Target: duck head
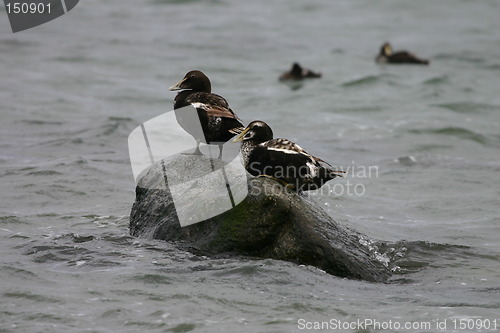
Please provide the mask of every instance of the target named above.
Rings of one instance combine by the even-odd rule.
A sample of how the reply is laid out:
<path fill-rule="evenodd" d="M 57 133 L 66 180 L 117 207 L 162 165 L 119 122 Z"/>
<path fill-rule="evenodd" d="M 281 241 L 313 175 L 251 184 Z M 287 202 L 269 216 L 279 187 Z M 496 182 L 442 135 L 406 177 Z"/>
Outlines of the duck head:
<path fill-rule="evenodd" d="M 389 56 L 393 53 L 391 44 L 388 42 L 387 42 L 383 44 L 381 48 L 381 54 L 386 55 L 384 56 Z"/>
<path fill-rule="evenodd" d="M 202 92 L 211 93 L 211 84 L 209 78 L 202 72 L 198 70 L 192 70 L 185 75 L 182 80 L 177 83 L 169 88 L 170 91 L 187 90 L 191 90 L 195 92 Z"/>
<path fill-rule="evenodd" d="M 266 123 L 262 121 L 257 120 L 252 122 L 246 127 L 244 131 L 237 136 L 232 142 L 239 142 L 252 141 L 256 143 L 260 143 L 273 139 L 273 134 L 272 130 Z"/>

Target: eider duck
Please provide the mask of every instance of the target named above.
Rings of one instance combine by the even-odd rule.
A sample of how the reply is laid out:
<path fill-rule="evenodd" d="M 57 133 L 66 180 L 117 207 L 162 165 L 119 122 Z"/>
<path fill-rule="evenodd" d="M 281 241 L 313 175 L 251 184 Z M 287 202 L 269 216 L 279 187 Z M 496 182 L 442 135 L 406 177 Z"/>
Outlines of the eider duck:
<path fill-rule="evenodd" d="M 297 63 L 293 63 L 291 70 L 282 74 L 279 78 L 280 81 L 297 80 L 302 80 L 308 78 L 319 78 L 323 75 L 320 73 L 314 72 L 308 69 L 304 68 L 299 64 Z"/>
<path fill-rule="evenodd" d="M 390 43 L 386 42 L 381 46 L 380 52 L 377 56 L 375 60 L 378 63 L 401 64 L 419 64 L 428 65 L 430 60 L 422 59 L 418 58 L 413 54 L 407 51 L 403 51 L 393 52 L 392 47 Z"/>
<path fill-rule="evenodd" d="M 179 125 L 187 132 L 193 136 L 197 144 L 196 149 L 193 154 L 201 154 L 199 147 L 200 142 L 211 144 L 215 144 L 219 146 L 219 159 L 222 159 L 222 152 L 223 144 L 231 139 L 234 135 L 242 132 L 244 127 L 240 120 L 230 108 L 225 98 L 216 94 L 211 93 L 211 83 L 208 77 L 202 72 L 198 70 L 194 70 L 187 73 L 180 82 L 169 88 L 170 91 L 179 91 L 174 100 L 174 111 L 186 106 L 191 105 L 196 109 L 203 133 L 199 133 L 199 126 L 197 122 L 187 110 L 180 110 L 175 113 Z"/>
<path fill-rule="evenodd" d="M 334 169 L 331 165 L 319 158 L 312 156 L 305 151 L 298 145 L 286 139 L 280 138 L 273 139 L 273 134 L 272 130 L 265 122 L 256 120 L 250 123 L 243 132 L 236 137 L 232 142 L 242 142 L 241 150 L 241 154 L 243 158 L 243 163 L 247 171 L 254 176 L 267 176 L 288 184 L 287 187 L 291 187 L 298 191 L 305 191 L 318 189 L 327 182 L 339 176 L 343 176 L 344 172 Z"/>

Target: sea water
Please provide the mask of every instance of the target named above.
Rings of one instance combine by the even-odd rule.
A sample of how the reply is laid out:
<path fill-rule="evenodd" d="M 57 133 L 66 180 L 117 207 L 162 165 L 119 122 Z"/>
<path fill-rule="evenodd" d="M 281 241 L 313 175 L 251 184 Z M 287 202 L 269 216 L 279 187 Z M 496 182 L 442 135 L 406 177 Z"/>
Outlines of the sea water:
<path fill-rule="evenodd" d="M 500 325 L 499 215 L 500 155 L 500 34 L 498 1 L 282 1 L 108 1 L 82 0 L 71 12 L 41 26 L 12 34 L 3 6 L 1 10 L 0 59 L 0 169 L 1 192 L 0 211 L 0 332 L 251 332 L 348 331 L 487 332 Z M 243 121 L 266 120 L 276 135 L 299 143 L 307 151 L 349 171 L 346 178 L 333 180 L 327 188 L 309 195 L 337 221 L 367 235 L 363 242 L 395 272 L 390 284 L 382 284 L 336 278 L 314 267 L 267 259 L 206 257 L 179 250 L 171 243 L 129 237 L 128 224 L 135 186 L 128 155 L 127 136 L 142 123 L 172 109 L 173 94 L 167 90 L 191 69 L 201 69 L 211 78 L 213 91 L 225 97 Z M 431 60 L 430 66 L 379 66 L 373 60 L 384 41 Z M 276 78 L 294 62 L 323 73 L 323 78 L 296 85 L 281 84 Z"/>

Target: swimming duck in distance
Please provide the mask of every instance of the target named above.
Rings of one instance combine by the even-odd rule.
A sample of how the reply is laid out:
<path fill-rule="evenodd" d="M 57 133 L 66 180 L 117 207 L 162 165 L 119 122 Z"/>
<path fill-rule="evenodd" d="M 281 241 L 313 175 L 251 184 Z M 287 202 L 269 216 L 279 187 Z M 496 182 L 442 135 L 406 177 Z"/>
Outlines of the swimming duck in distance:
<path fill-rule="evenodd" d="M 218 158 L 222 159 L 222 152 L 223 144 L 228 141 L 235 135 L 242 132 L 244 127 L 240 120 L 236 115 L 229 107 L 227 100 L 221 96 L 211 92 L 211 83 L 208 77 L 202 72 L 198 70 L 192 70 L 187 73 L 179 82 L 168 89 L 171 91 L 179 91 L 176 96 L 173 103 L 176 118 L 180 126 L 196 140 L 196 149 L 193 154 L 201 154 L 199 147 L 200 142 L 211 144 L 215 144 L 219 146 L 219 154 Z M 193 106 L 197 112 L 198 119 L 194 118 L 192 114 L 187 110 L 178 110 L 189 105 Z M 200 123 L 203 134 L 199 131 Z"/>
<path fill-rule="evenodd" d="M 377 56 L 375 60 L 377 63 L 400 64 L 417 64 L 428 65 L 430 60 L 419 58 L 412 53 L 405 51 L 400 51 L 394 52 L 390 43 L 386 42 L 381 47 L 380 52 Z"/>
<path fill-rule="evenodd" d="M 273 133 L 271 128 L 263 121 L 256 120 L 250 123 L 243 132 L 236 137 L 232 142 L 242 142 L 240 151 L 243 159 L 243 163 L 247 171 L 254 176 L 266 176 L 280 181 L 286 183 L 288 187 L 295 189 L 297 191 L 305 191 L 318 189 L 327 182 L 339 176 L 343 176 L 345 172 L 338 170 L 323 160 L 308 153 L 298 145 L 286 139 L 280 138 L 273 139 Z"/>
<path fill-rule="evenodd" d="M 321 73 L 313 72 L 312 70 L 308 69 L 302 67 L 299 63 L 295 62 L 290 70 L 282 74 L 279 78 L 280 81 L 298 80 L 302 80 L 308 78 L 319 78 L 323 75 Z"/>

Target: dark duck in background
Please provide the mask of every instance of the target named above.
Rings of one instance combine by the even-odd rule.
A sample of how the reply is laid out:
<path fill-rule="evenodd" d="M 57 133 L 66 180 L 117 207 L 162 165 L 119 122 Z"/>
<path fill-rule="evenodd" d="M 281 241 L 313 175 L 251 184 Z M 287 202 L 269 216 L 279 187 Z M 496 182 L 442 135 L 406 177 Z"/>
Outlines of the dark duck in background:
<path fill-rule="evenodd" d="M 211 144 L 215 144 L 219 146 L 219 159 L 222 159 L 222 152 L 223 144 L 228 141 L 236 134 L 241 133 L 244 127 L 240 120 L 230 108 L 225 98 L 216 94 L 211 93 L 211 84 L 209 79 L 202 71 L 194 70 L 187 73 L 183 79 L 169 89 L 171 91 L 179 91 L 174 100 L 174 107 L 176 118 L 180 126 L 196 139 L 196 149 L 193 154 L 201 154 L 199 147 L 200 142 Z M 196 109 L 197 117 L 190 112 L 190 108 L 178 110 L 190 105 Z M 200 123 L 202 132 L 200 130 Z"/>
<path fill-rule="evenodd" d="M 242 142 L 241 149 L 241 154 L 243 159 L 243 163 L 247 171 L 254 176 L 266 176 L 287 184 L 287 187 L 293 188 L 297 191 L 301 191 L 314 190 L 319 188 L 329 181 L 339 176 L 343 176 L 344 172 L 337 170 L 329 164 L 321 159 L 309 154 L 298 145 L 286 139 L 280 138 L 273 139 L 273 134 L 272 130 L 265 122 L 256 120 L 250 123 L 233 141 L 236 142 Z"/>
<path fill-rule="evenodd" d="M 323 75 L 320 73 L 314 72 L 311 70 L 304 68 L 299 64 L 297 63 L 293 63 L 291 70 L 286 72 L 282 74 L 279 78 L 280 81 L 290 81 L 296 80 L 294 81 L 310 78 L 319 78 Z"/>
<path fill-rule="evenodd" d="M 429 64 L 429 60 L 419 58 L 413 54 L 407 51 L 400 51 L 394 52 L 390 43 L 386 42 L 382 46 L 379 53 L 375 59 L 377 63 L 400 64 L 418 64 L 427 65 Z"/>

